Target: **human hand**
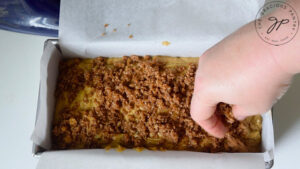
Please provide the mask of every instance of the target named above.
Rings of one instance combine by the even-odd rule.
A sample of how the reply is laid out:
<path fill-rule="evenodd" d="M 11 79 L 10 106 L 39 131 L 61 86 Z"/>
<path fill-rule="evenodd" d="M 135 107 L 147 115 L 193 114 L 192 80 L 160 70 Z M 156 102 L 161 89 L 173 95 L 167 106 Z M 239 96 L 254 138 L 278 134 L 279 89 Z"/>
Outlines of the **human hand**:
<path fill-rule="evenodd" d="M 264 43 L 257 35 L 253 27 L 253 23 L 249 23 L 205 52 L 199 59 L 198 69 L 196 73 L 195 84 L 193 97 L 191 103 L 191 116 L 200 126 L 213 136 L 220 138 L 225 137 L 226 129 L 221 120 L 215 112 L 216 106 L 219 102 L 223 102 L 232 105 L 232 109 L 234 117 L 239 120 L 243 120 L 245 117 L 257 114 L 261 114 L 269 110 L 274 103 L 284 94 L 288 87 L 292 78 L 292 74 L 283 70 L 274 57 L 269 44 Z"/>

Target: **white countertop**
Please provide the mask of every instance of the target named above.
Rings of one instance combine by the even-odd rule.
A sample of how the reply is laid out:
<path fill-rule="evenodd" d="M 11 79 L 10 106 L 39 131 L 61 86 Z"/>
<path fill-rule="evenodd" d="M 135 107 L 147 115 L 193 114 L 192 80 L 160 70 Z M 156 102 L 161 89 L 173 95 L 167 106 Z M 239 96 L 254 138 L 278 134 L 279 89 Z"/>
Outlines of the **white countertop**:
<path fill-rule="evenodd" d="M 39 159 L 32 157 L 32 143 L 30 139 L 34 124 L 35 118 L 37 100 L 39 83 L 39 68 L 40 58 L 42 54 L 44 41 L 48 38 L 44 37 L 8 32 L 0 30 L 0 131 L 1 135 L 0 144 L 0 156 L 1 168 L 8 169 L 34 169 Z M 293 85 L 285 96 L 275 105 L 274 112 L 275 144 L 275 162 L 274 169 L 281 169 L 300 168 L 299 159 L 297 155 L 300 149 L 300 74 L 295 79 Z"/>

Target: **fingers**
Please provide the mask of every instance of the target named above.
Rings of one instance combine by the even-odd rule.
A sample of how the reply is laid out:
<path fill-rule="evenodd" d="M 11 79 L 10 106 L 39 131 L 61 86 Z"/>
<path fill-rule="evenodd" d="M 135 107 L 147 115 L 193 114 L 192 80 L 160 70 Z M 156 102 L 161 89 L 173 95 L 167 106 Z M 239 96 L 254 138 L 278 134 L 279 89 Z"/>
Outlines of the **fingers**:
<path fill-rule="evenodd" d="M 193 96 L 191 107 L 191 116 L 193 120 L 197 123 L 206 131 L 213 136 L 217 137 L 218 138 L 222 138 L 224 137 L 227 130 L 226 128 L 219 117 L 215 114 L 215 109 L 216 107 L 212 105 L 206 105 L 200 104 L 201 102 L 201 100 L 197 99 L 194 97 Z"/>
<path fill-rule="evenodd" d="M 240 121 L 243 120 L 248 116 L 249 116 L 249 111 L 248 111 L 244 108 L 242 106 L 238 106 L 236 105 L 232 107 L 232 111 L 235 118 Z"/>
<path fill-rule="evenodd" d="M 197 86 L 197 79 L 195 82 L 195 88 L 193 96 L 191 103 L 191 115 L 192 119 L 196 122 L 205 130 L 210 134 L 215 137 L 222 138 L 224 137 L 227 130 L 226 128 L 219 117 L 215 114 L 215 111 L 217 103 L 213 101 L 209 98 L 204 95 L 201 91 L 197 90 L 196 84 Z"/>
<path fill-rule="evenodd" d="M 202 94 L 199 94 L 195 92 L 194 93 L 191 102 L 191 115 L 192 117 L 196 122 L 206 120 L 210 118 L 215 112 L 216 107 L 216 103 L 214 103 L 207 100 L 210 98 L 204 98 L 204 96 L 198 96 Z"/>
<path fill-rule="evenodd" d="M 224 125 L 219 117 L 215 114 L 212 115 L 212 116 L 205 120 L 198 121 L 197 123 L 206 131 L 213 136 L 219 138 L 223 138 L 225 135 L 227 131 L 227 129 Z"/>

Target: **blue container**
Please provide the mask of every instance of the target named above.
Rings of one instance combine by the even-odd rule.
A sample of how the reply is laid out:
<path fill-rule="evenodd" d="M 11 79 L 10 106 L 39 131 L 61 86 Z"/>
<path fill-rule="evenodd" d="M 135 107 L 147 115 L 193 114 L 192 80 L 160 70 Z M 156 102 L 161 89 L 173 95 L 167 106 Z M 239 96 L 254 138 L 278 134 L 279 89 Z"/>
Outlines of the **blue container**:
<path fill-rule="evenodd" d="M 31 34 L 35 34 L 45 36 L 58 37 L 59 13 L 60 0 L 0 0 L 0 29 L 18 32 Z"/>

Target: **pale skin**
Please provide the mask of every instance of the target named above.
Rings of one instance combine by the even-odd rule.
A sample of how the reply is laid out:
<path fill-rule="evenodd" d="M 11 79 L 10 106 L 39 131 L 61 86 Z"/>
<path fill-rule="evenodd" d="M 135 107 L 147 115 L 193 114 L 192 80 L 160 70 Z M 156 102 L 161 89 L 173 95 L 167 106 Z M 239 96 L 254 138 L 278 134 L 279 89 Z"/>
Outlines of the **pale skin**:
<path fill-rule="evenodd" d="M 194 92 L 191 104 L 191 117 L 204 129 L 213 136 L 220 138 L 224 137 L 227 130 L 219 118 L 215 113 L 216 105 L 221 102 L 232 105 L 234 118 L 242 120 L 248 116 L 265 113 L 269 110 L 272 106 L 287 90 L 291 82 L 292 78 L 295 74 L 300 73 L 300 33 L 297 33 L 295 37 L 287 44 L 276 46 L 271 45 L 265 42 L 258 36 L 254 26 L 254 22 L 251 22 L 230 35 L 214 46 L 206 51 L 200 58 L 197 72 L 196 72 Z M 296 0 L 287 1 L 298 13 L 298 17 L 300 14 L 300 2 Z M 277 17 L 281 15 L 280 11 L 274 11 Z"/>

